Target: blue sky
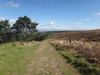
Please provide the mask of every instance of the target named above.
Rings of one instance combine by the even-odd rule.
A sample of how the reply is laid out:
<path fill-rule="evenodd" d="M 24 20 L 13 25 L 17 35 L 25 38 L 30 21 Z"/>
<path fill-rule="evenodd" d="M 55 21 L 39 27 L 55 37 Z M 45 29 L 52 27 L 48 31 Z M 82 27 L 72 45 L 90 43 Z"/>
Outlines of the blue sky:
<path fill-rule="evenodd" d="M 84 30 L 89 29 L 87 30 L 94 29 L 100 29 L 100 0 L 0 0 L 0 20 L 3 20 L 8 19 L 11 25 L 17 21 L 18 17 L 22 17 L 26 15 L 27 16 L 31 18 L 33 22 L 37 22 L 40 24 L 37 27 L 38 30 L 42 31 L 59 30 Z"/>

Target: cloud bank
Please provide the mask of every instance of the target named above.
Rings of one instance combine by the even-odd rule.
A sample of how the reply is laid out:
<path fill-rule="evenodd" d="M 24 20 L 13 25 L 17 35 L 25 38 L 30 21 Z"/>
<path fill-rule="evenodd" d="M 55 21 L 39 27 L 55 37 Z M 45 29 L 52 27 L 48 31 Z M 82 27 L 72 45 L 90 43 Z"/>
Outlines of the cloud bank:
<path fill-rule="evenodd" d="M 16 3 L 15 3 L 12 1 L 8 2 L 4 4 L 11 7 L 18 8 L 20 5 Z"/>
<path fill-rule="evenodd" d="M 100 12 L 93 14 L 94 15 L 100 16 Z"/>
<path fill-rule="evenodd" d="M 81 19 L 81 21 L 90 21 L 90 18 L 86 18 L 88 19 Z"/>

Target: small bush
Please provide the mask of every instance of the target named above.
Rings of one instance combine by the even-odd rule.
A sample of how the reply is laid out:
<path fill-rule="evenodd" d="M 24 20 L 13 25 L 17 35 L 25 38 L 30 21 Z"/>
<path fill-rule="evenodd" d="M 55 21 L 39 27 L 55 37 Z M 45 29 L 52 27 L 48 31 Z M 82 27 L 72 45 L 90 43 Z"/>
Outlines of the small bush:
<path fill-rule="evenodd" d="M 69 62 L 74 63 L 75 59 L 72 54 L 71 54 L 67 52 L 64 56 L 64 59 L 65 57 L 68 61 Z"/>
<path fill-rule="evenodd" d="M 41 41 L 46 39 L 48 35 L 44 33 L 39 33 L 35 35 L 34 36 L 34 40 L 37 41 Z"/>
<path fill-rule="evenodd" d="M 12 46 L 17 46 L 17 44 L 13 43 L 12 42 Z"/>
<path fill-rule="evenodd" d="M 20 45 L 24 45 L 24 42 L 22 41 L 21 40 Z"/>

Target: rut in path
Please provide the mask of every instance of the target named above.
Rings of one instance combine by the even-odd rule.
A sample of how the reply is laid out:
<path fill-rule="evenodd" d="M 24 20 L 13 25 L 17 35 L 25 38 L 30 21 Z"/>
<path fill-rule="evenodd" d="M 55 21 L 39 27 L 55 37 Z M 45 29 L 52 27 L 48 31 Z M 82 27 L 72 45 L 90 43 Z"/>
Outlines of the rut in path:
<path fill-rule="evenodd" d="M 27 74 L 25 75 L 80 75 L 77 70 L 76 70 L 69 64 L 67 64 L 65 59 L 63 59 L 63 57 L 59 55 L 55 49 L 49 44 L 47 40 L 42 42 L 41 43 L 41 44 L 38 49 L 34 51 L 35 53 L 34 52 L 35 56 L 34 54 L 34 59 L 32 59 L 32 61 L 28 66 L 27 70 Z"/>

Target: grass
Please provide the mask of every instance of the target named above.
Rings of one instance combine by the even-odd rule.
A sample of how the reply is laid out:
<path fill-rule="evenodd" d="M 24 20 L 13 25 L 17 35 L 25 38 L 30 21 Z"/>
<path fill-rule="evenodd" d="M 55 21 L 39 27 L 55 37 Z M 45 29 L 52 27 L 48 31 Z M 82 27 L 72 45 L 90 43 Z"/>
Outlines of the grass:
<path fill-rule="evenodd" d="M 33 58 L 34 56 L 34 49 L 36 49 L 38 44 L 31 43 L 30 45 L 25 45 L 27 46 L 23 45 L 27 43 L 14 42 L 16 43 L 9 43 L 0 45 L 0 75 L 24 75 L 26 71 L 26 65 L 30 63 L 29 62 L 32 60 L 29 58 Z"/>
<path fill-rule="evenodd" d="M 66 74 L 70 75 L 74 75 L 72 74 L 76 75 L 80 75 L 79 71 L 78 71 L 69 64 L 66 64 L 66 60 L 61 57 L 55 49 L 48 43 L 50 41 L 46 40 L 41 42 L 40 41 L 41 45 L 38 47 L 40 48 L 34 51 L 35 55 L 34 59 L 29 68 L 30 68 L 30 70 L 28 74 L 26 75 L 68 75 Z"/>
<path fill-rule="evenodd" d="M 51 41 L 47 40 L 44 40 L 46 41 L 36 42 L 17 42 L 2 44 L 0 44 L 0 75 L 68 75 L 66 74 L 71 75 L 80 75 L 79 71 L 74 68 L 69 64 L 66 64 L 66 60 L 63 59 L 63 57 L 61 57 L 55 49 L 51 46 L 49 42 Z"/>

